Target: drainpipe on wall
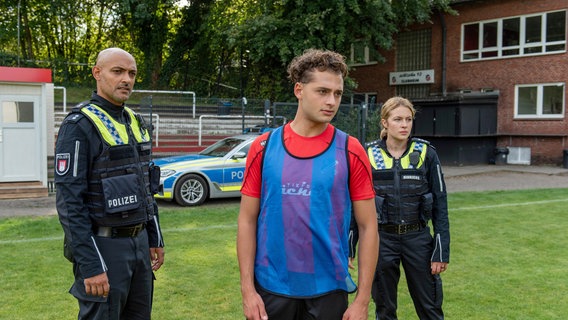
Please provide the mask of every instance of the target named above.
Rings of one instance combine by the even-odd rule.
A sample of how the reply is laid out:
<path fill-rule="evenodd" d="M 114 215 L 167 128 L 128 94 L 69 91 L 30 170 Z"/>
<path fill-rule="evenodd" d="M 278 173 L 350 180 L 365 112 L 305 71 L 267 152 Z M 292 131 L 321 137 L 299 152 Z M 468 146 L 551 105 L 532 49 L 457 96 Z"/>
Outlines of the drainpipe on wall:
<path fill-rule="evenodd" d="M 447 97 L 446 71 L 446 62 L 447 40 L 447 29 L 445 21 L 444 13 L 442 10 L 438 10 L 442 31 L 442 62 L 441 60 L 442 66 L 442 93 L 443 97 Z"/>

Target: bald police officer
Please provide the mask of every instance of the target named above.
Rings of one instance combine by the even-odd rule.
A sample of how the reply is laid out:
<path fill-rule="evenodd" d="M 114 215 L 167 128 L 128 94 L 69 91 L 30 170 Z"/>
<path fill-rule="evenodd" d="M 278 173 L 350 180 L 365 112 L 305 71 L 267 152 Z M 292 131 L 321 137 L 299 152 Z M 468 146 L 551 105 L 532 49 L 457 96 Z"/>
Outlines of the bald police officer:
<path fill-rule="evenodd" d="M 147 128 L 142 118 L 124 105 L 132 92 L 137 72 L 136 61 L 130 53 L 118 48 L 109 48 L 100 52 L 92 72 L 97 84 L 97 90 L 92 95 L 91 100 L 74 108 L 64 120 L 59 131 L 56 146 L 55 180 L 57 189 L 56 204 L 59 218 L 65 234 L 64 251 L 66 258 L 73 262 L 74 282 L 69 292 L 79 301 L 79 319 L 151 319 L 154 271 L 158 270 L 164 262 L 164 245 L 159 224 L 158 209 L 153 197 L 150 182 L 160 174 L 151 168 L 151 142 Z"/>

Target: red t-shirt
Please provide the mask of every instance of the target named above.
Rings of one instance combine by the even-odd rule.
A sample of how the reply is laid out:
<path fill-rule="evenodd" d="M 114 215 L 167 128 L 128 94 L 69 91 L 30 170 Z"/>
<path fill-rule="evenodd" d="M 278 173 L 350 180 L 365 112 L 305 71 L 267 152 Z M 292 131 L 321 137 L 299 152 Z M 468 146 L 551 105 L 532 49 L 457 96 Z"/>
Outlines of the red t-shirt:
<path fill-rule="evenodd" d="M 351 200 L 354 201 L 374 198 L 374 194 L 369 160 L 365 151 L 360 143 L 356 138 L 349 136 L 348 141 L 349 163 L 349 185 Z M 309 157 L 317 155 L 323 152 L 329 145 L 333 137 L 334 129 L 333 125 L 328 125 L 322 134 L 314 137 L 306 137 L 298 135 L 291 129 L 290 124 L 286 124 L 284 128 L 284 142 L 286 150 L 296 157 Z M 264 133 L 253 142 L 248 152 L 245 173 L 241 193 L 248 196 L 256 198 L 260 198 L 261 192 L 261 164 L 263 156 L 264 145 L 269 133 Z"/>

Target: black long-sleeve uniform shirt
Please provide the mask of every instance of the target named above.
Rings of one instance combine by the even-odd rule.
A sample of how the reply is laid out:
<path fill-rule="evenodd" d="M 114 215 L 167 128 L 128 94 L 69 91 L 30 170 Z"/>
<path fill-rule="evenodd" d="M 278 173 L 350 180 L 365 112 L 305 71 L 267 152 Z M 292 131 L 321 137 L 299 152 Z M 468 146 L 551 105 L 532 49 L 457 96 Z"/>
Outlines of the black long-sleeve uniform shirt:
<path fill-rule="evenodd" d="M 55 177 L 56 187 L 56 205 L 60 221 L 65 234 L 65 245 L 78 265 L 83 276 L 87 278 L 106 272 L 107 268 L 97 246 L 93 236 L 93 225 L 85 202 L 88 186 L 88 181 L 93 162 L 102 152 L 104 143 L 97 129 L 83 113 L 73 113 L 65 118 L 59 130 L 55 150 L 56 160 L 61 159 L 68 161 L 67 166 L 56 169 Z M 90 102 L 102 108 L 118 122 L 125 124 L 129 118 L 122 106 L 116 106 L 93 92 Z M 151 220 L 146 223 L 150 248 L 163 247 L 164 245 L 159 224 L 157 205 L 154 201 L 155 214 Z"/>

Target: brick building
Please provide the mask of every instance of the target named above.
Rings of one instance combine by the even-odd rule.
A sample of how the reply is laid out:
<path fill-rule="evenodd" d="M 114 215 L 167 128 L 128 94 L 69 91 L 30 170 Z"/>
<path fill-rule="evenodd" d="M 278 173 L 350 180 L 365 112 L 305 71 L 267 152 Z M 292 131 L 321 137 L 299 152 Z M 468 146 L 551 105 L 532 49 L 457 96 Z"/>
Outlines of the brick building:
<path fill-rule="evenodd" d="M 443 163 L 461 165 L 493 162 L 500 153 L 507 153 L 507 163 L 562 165 L 568 146 L 568 121 L 566 117 L 566 84 L 568 80 L 568 70 L 566 0 L 460 0 L 451 2 L 458 15 L 434 14 L 430 23 L 411 26 L 398 34 L 392 50 L 378 52 L 385 58 L 384 62 L 373 61 L 373 49 L 353 47 L 351 74 L 358 83 L 355 98 L 368 101 L 374 98 L 379 104 L 395 94 L 411 99 L 419 111 L 415 123 L 414 134 L 432 141 L 438 150 Z"/>

